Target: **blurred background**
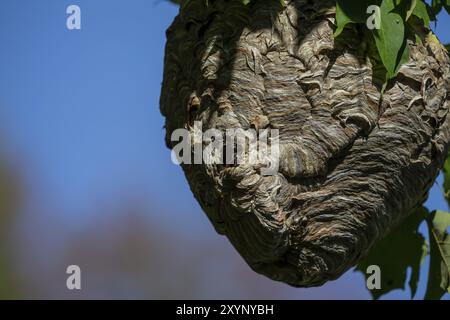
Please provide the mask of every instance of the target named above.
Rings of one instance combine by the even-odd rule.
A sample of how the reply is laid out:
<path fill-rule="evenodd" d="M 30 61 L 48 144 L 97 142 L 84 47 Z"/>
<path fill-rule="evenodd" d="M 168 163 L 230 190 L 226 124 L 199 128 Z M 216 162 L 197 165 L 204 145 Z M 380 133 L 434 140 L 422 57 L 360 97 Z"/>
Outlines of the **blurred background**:
<path fill-rule="evenodd" d="M 164 143 L 163 119 L 159 111 L 159 97 L 162 75 L 165 31 L 177 13 L 178 7 L 164 0 L 78 0 L 1 0 L 0 5 L 0 166 L 0 298 L 43 299 L 100 299 L 105 298 L 120 299 L 370 299 L 363 275 L 352 270 L 336 281 L 330 282 L 320 288 L 298 289 L 274 282 L 251 271 L 226 239 L 217 235 L 191 194 L 181 169 L 173 164 Z M 75 264 L 82 269 L 82 290 L 69 291 L 66 287 L 66 267 Z M 82 30 L 66 29 L 66 8 L 73 3 L 81 7 Z M 448 209 L 441 195 L 439 177 L 426 204 L 429 209 Z M 443 42 L 450 43 L 450 17 L 442 16 L 435 30 Z M 422 298 L 426 284 L 428 260 L 422 270 L 417 298 Z M 383 299 L 410 299 L 410 291 L 393 291 Z"/>

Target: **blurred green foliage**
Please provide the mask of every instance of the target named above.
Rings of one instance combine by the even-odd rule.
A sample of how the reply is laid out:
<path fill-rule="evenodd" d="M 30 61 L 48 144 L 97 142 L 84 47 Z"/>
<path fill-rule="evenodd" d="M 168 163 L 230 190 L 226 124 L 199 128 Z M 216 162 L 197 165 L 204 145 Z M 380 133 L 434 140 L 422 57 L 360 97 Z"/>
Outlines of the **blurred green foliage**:
<path fill-rule="evenodd" d="M 10 236 L 12 222 L 18 209 L 20 199 L 19 198 L 19 193 L 18 180 L 13 171 L 2 155 L 1 150 L 0 151 L 0 299 L 10 299 L 16 297 L 18 289 L 17 280 L 13 273 L 14 269 L 12 263 L 13 248 Z"/>

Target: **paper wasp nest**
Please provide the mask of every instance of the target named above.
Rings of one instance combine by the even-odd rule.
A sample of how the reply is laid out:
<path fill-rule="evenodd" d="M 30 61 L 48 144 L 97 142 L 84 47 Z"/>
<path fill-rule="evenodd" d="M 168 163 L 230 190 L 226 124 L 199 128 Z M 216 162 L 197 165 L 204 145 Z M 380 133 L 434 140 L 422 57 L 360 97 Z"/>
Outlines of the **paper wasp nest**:
<path fill-rule="evenodd" d="M 357 263 L 380 238 L 384 236 L 425 199 L 446 155 L 449 138 L 449 61 L 447 53 L 433 35 L 426 36 L 422 43 L 410 41 L 410 58 L 381 96 L 380 64 L 372 44 L 357 28 L 349 29 L 334 40 L 334 0 L 310 1 L 285 1 L 287 6 L 280 8 L 277 1 L 258 1 L 248 9 L 238 1 L 202 1 L 188 0 L 183 2 L 179 14 L 167 32 L 167 43 L 160 109 L 166 118 L 166 143 L 172 149 L 176 143 L 171 140 L 171 134 L 178 128 L 192 129 L 194 121 L 201 121 L 203 130 L 214 128 L 221 130 L 232 128 L 279 129 L 280 166 L 278 174 L 265 176 L 258 165 L 182 164 L 183 169 L 194 195 L 218 232 L 227 236 L 252 269 L 273 279 L 301 287 L 316 286 L 337 277 Z"/>

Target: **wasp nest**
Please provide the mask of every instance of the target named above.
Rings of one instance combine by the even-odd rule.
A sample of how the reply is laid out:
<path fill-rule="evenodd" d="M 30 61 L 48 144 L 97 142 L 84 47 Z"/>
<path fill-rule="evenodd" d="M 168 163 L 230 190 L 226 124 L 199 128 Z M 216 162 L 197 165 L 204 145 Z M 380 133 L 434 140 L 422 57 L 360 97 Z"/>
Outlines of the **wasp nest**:
<path fill-rule="evenodd" d="M 301 287 L 317 286 L 336 278 L 358 262 L 378 240 L 384 236 L 425 199 L 446 155 L 449 138 L 449 60 L 446 52 L 433 35 L 424 36 L 422 42 L 409 41 L 410 58 L 382 93 L 381 67 L 372 44 L 360 29 L 349 29 L 335 40 L 334 0 L 308 1 L 285 1 L 286 5 L 280 8 L 277 1 L 258 1 L 249 9 L 237 1 L 202 1 L 188 0 L 183 2 L 179 14 L 167 32 L 165 67 L 161 98 L 161 110 L 166 119 L 167 145 L 173 149 L 172 132 L 180 128 L 192 129 L 193 122 L 201 121 L 203 130 L 237 128 L 278 129 L 280 148 L 279 172 L 274 175 L 263 175 L 259 165 L 182 164 L 183 169 L 194 195 L 218 232 L 227 236 L 252 269 L 273 279 Z"/>

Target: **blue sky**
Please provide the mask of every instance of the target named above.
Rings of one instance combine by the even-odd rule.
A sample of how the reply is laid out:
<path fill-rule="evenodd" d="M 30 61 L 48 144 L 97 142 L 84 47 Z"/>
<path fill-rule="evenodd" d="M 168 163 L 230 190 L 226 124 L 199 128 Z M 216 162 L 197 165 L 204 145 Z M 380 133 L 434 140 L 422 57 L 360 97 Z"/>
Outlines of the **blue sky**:
<path fill-rule="evenodd" d="M 46 187 L 43 191 L 61 200 L 62 205 L 77 211 L 79 205 L 83 205 L 100 183 L 106 198 L 109 193 L 121 192 L 117 185 L 127 189 L 140 175 L 151 197 L 162 198 L 176 185 L 184 185 L 184 179 L 168 160 L 169 153 L 163 143 L 163 119 L 159 112 L 159 97 L 165 36 L 165 30 L 177 12 L 177 8 L 170 4 L 142 0 L 124 1 L 43 1 L 2 1 L 1 7 L 2 23 L 0 34 L 4 49 L 0 54 L 0 59 L 3 63 L 1 76 L 2 108 L 0 112 L 6 132 L 20 152 L 25 152 L 33 166 L 33 171 Z M 82 31 L 70 31 L 65 28 L 66 17 L 65 8 L 72 3 L 80 5 L 82 12 Z M 152 177 L 152 181 L 147 180 L 148 175 Z M 156 185 L 155 181 L 165 182 Z"/>
<path fill-rule="evenodd" d="M 212 228 L 192 196 L 181 170 L 170 162 L 170 154 L 164 143 L 163 119 L 159 111 L 159 96 L 162 77 L 165 31 L 177 13 L 177 7 L 164 1 L 138 0 L 97 0 L 93 1 L 39 0 L 1 0 L 0 5 L 0 42 L 2 46 L 0 53 L 0 133 L 9 152 L 24 173 L 27 190 L 25 211 L 43 226 L 49 221 L 56 221 L 64 227 L 65 232 L 77 232 L 104 218 L 106 213 L 94 210 L 101 204 L 113 207 L 123 201 L 144 201 L 150 216 L 164 226 L 171 225 L 174 232 L 201 237 L 215 237 Z M 82 30 L 70 31 L 66 28 L 66 7 L 72 4 L 80 5 L 82 12 Z M 450 17 L 441 17 L 436 33 L 443 42 L 450 42 Z M 435 187 L 427 204 L 431 208 L 445 208 L 446 204 Z M 345 291 L 361 285 L 361 278 L 347 274 L 341 282 Z M 407 293 L 392 293 L 392 298 L 408 298 Z M 294 296 L 292 289 L 285 289 Z"/>

